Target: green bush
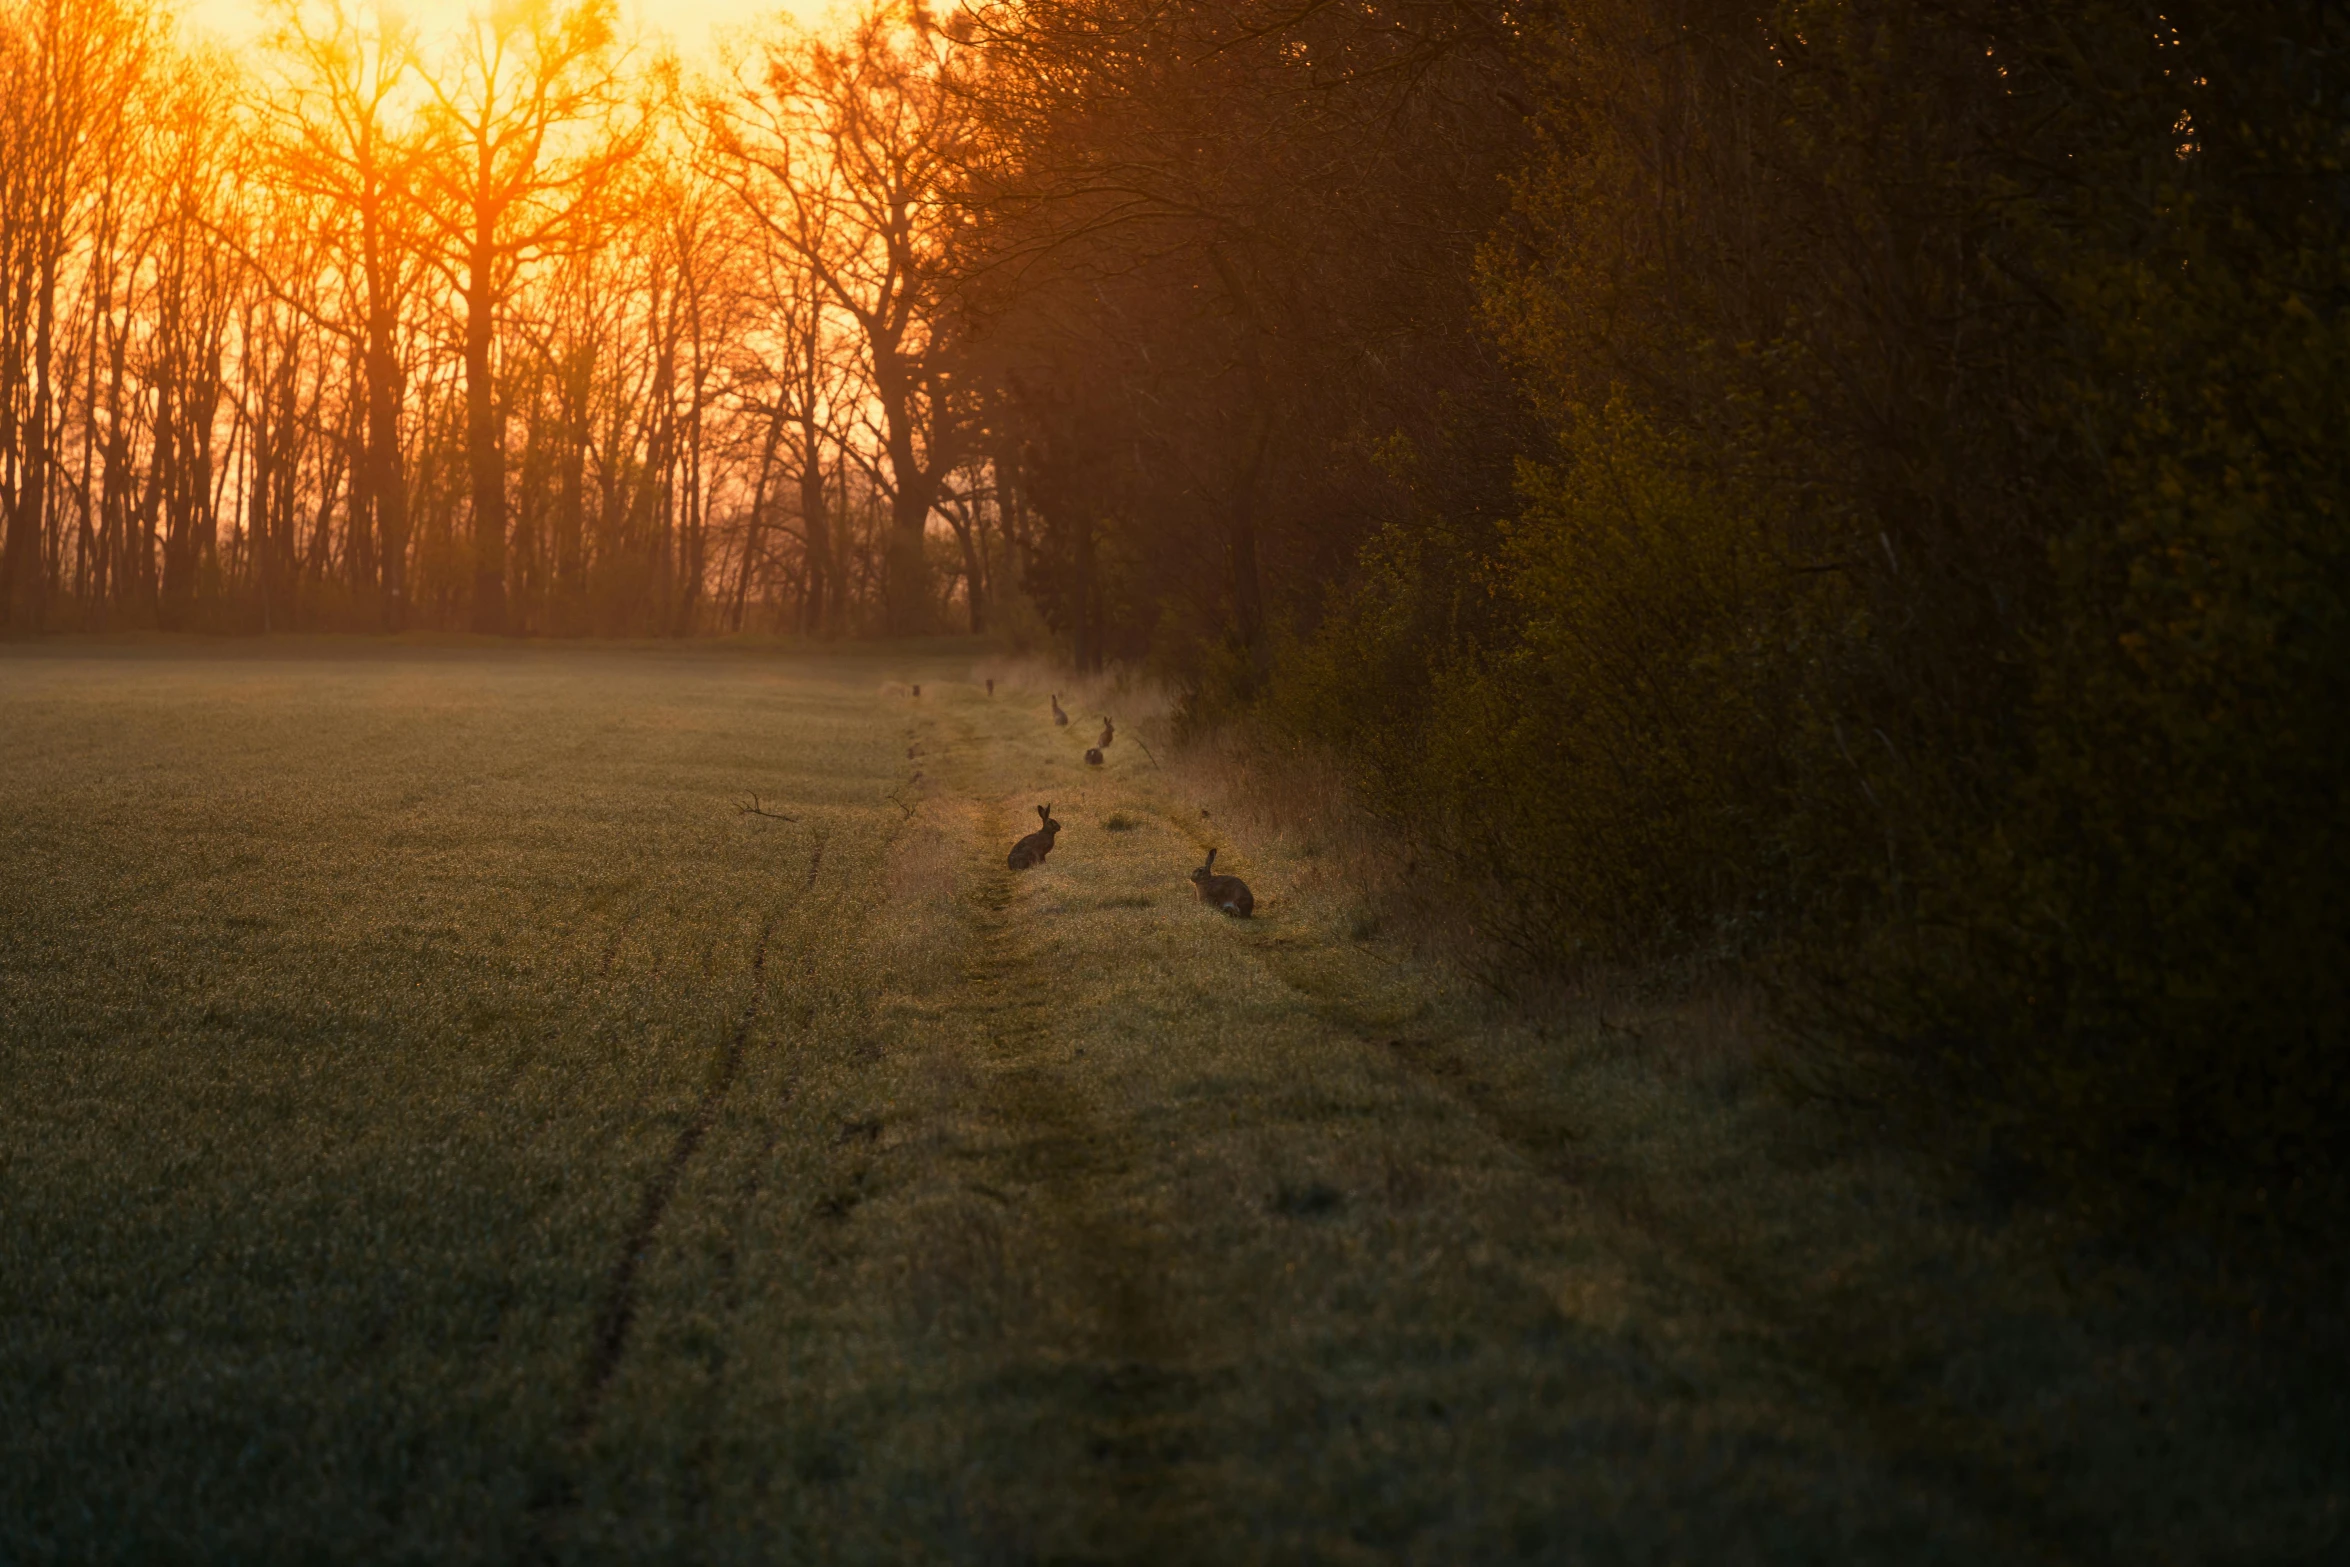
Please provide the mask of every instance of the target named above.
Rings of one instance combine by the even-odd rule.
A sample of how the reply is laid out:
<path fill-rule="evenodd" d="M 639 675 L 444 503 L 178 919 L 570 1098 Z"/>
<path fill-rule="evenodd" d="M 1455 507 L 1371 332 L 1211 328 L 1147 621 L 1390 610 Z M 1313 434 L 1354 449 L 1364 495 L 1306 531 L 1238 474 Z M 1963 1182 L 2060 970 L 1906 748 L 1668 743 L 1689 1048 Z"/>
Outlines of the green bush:
<path fill-rule="evenodd" d="M 2350 345 L 2350 22 L 2314 2 L 2175 7 L 1808 0 L 1774 7 L 1570 0 L 1552 13 L 1544 149 L 1520 178 L 1517 220 L 1488 250 L 1486 308 L 1545 436 L 1522 464 L 1518 515 L 1492 539 L 1428 516 L 1384 532 L 1322 626 L 1281 663 L 1274 713 L 1353 752 L 1370 793 L 1489 889 L 1494 931 L 1542 966 L 1664 955 L 1737 956 L 1778 981 L 1790 1025 L 1860 1047 L 1898 1082 L 2027 1161 L 2085 1182 L 2228 1205 L 2329 1200 L 2350 1164 L 2344 895 L 2350 875 Z"/>
<path fill-rule="evenodd" d="M 1937 903 L 1960 940 L 1952 973 L 1912 977 L 1913 1007 L 1950 1011 L 1991 1069 L 1995 1103 L 2076 1162 L 2168 1187 L 2229 1176 L 2254 1199 L 2341 1180 L 2350 1112 L 2350 926 L 2341 913 L 2350 871 L 2350 391 L 2350 322 L 2310 305 L 2350 286 L 2342 248 L 2209 244 L 2209 227 L 2230 223 L 2183 200 L 2164 238 L 2181 264 L 2097 257 L 2080 267 L 2075 319 L 2099 331 L 2081 385 L 2081 408 L 2114 432 L 2098 503 L 2050 541 L 2056 608 L 2034 639 L 2031 762 L 2005 815 L 1980 837 L 1971 868 Z"/>
<path fill-rule="evenodd" d="M 1433 697 L 1445 720 L 1429 737 L 1427 788 L 1451 837 L 1484 875 L 1528 892 L 1502 926 L 1529 953 L 1553 962 L 1592 957 L 1618 962 L 1662 951 L 1737 950 L 1764 910 L 1780 871 L 1788 773 L 1782 742 L 1798 688 L 1788 673 L 1804 657 L 1807 618 L 1834 596 L 1826 578 L 1789 577 L 1774 560 L 1772 518 L 1715 480 L 1679 440 L 1619 399 L 1595 410 L 1571 408 L 1552 460 L 1524 467 L 1525 511 L 1503 534 L 1491 581 L 1512 612 L 1508 638 L 1466 652 L 1436 679 Z"/>

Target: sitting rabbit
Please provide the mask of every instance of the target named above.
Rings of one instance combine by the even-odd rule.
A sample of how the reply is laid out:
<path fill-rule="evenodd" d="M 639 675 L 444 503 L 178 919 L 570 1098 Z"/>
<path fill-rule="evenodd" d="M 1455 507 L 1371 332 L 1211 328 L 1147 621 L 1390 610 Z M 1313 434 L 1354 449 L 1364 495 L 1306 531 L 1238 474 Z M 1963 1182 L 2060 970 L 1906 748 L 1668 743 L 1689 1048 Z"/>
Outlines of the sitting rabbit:
<path fill-rule="evenodd" d="M 1007 863 L 1011 870 L 1022 870 L 1042 864 L 1051 850 L 1061 825 L 1050 817 L 1051 806 L 1047 804 L 1036 807 L 1042 823 L 1040 829 L 1021 838 L 1010 851 Z"/>
<path fill-rule="evenodd" d="M 1058 703 L 1057 692 L 1050 697 L 1052 715 L 1056 726 L 1065 727 L 1070 723 L 1068 716 Z"/>
<path fill-rule="evenodd" d="M 1226 913 L 1243 918 L 1252 917 L 1254 901 L 1251 891 L 1243 881 L 1234 876 L 1214 874 L 1212 867 L 1217 851 L 1210 848 L 1205 864 L 1189 874 L 1202 901 L 1221 908 Z"/>

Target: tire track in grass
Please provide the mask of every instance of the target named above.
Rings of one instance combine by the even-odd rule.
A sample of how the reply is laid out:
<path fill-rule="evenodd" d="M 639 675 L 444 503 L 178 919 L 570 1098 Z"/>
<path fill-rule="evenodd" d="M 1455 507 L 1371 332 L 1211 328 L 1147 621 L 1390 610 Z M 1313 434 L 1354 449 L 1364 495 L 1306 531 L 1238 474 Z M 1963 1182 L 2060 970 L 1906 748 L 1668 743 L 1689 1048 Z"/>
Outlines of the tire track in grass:
<path fill-rule="evenodd" d="M 564 1446 L 576 1453 L 593 1433 L 603 1399 L 625 1355 L 637 1316 L 639 1276 L 654 1247 L 662 1223 L 687 1170 L 710 1133 L 741 1071 L 751 1032 L 768 998 L 766 960 L 782 910 L 766 916 L 751 950 L 751 994 L 720 1051 L 714 1073 L 660 1167 L 646 1183 L 635 1215 L 609 1271 L 572 1406 L 561 1428 Z M 528 1505 L 529 1526 L 516 1559 L 539 1564 L 560 1559 L 556 1544 L 568 1516 L 581 1499 L 573 1476 L 560 1468 L 539 1478 Z M 816 887 L 829 834 L 813 834 L 808 870 L 792 901 L 797 905 Z M 769 1126 L 766 1147 L 772 1147 L 777 1133 Z"/>
<path fill-rule="evenodd" d="M 636 1315 L 636 1280 L 685 1171 L 711 1129 L 740 1072 L 747 1041 L 767 997 L 766 958 L 780 914 L 769 913 L 754 944 L 750 968 L 751 993 L 720 1054 L 718 1069 L 664 1162 L 644 1188 L 636 1216 L 607 1278 L 604 1303 L 593 1331 L 578 1398 L 566 1427 L 575 1444 L 591 1431 L 598 1405 L 624 1354 Z M 828 835 L 814 834 L 806 875 L 792 902 L 799 903 L 814 889 L 823 861 Z"/>
<path fill-rule="evenodd" d="M 980 1073 L 988 1116 L 1007 1142 L 995 1155 L 1035 1222 L 1030 1245 L 1046 1257 L 1082 1324 L 1077 1342 L 1056 1346 L 1050 1354 L 1076 1373 L 1060 1413 L 1082 1433 L 1082 1454 L 1096 1469 L 1069 1493 L 1108 1542 L 1156 1536 L 1165 1544 L 1182 1531 L 1191 1508 L 1180 1487 L 1181 1428 L 1197 1400 L 1198 1376 L 1185 1365 L 1183 1337 L 1166 1307 L 1172 1274 L 1144 1226 L 1119 1207 L 1115 1185 L 1126 1165 L 1125 1128 L 1089 1108 L 1055 1047 L 1058 1006 L 1019 903 L 1017 875 L 1003 863 L 999 846 L 1012 836 L 997 790 L 983 774 L 981 756 L 993 746 L 965 726 L 951 764 L 957 789 L 972 799 L 974 871 L 966 896 L 967 944 L 957 1011 L 969 1021 L 968 1044 Z"/>
<path fill-rule="evenodd" d="M 973 895 L 975 942 L 963 974 L 967 998 L 962 1007 L 981 1027 L 992 1110 L 1009 1131 L 1026 1134 L 1019 1161 L 1060 1231 L 1071 1239 L 1070 1255 L 1085 1262 L 1076 1280 L 1115 1360 L 1154 1359 L 1164 1340 L 1148 1278 L 1157 1271 L 1123 1227 L 1103 1223 L 1083 1206 L 1087 1186 L 1105 1171 L 1100 1143 L 1116 1133 L 1093 1125 L 1050 1056 L 1052 1013 L 1034 956 L 1014 927 L 1012 871 L 999 865 L 983 869 Z M 1003 834 L 1001 813 L 982 807 L 982 842 Z"/>
<path fill-rule="evenodd" d="M 764 1171 L 779 1145 L 783 1130 L 781 1115 L 798 1096 L 798 1073 L 790 1072 L 773 1093 L 768 1111 L 757 1119 L 760 1133 L 756 1150 L 734 1187 L 724 1236 L 712 1258 L 717 1314 L 731 1325 L 740 1315 L 744 1302 L 738 1234 L 765 1185 Z M 717 1435 L 714 1423 L 705 1422 L 696 1432 L 680 1472 L 682 1489 L 696 1512 L 706 1510 L 720 1491 L 716 1470 Z M 811 829 L 809 865 L 795 901 L 803 904 L 816 885 L 830 838 L 829 829 L 820 825 Z M 729 1380 L 735 1354 L 730 1332 L 715 1339 L 710 1375 L 713 1387 L 723 1387 Z"/>
<path fill-rule="evenodd" d="M 753 949 L 751 968 L 752 993 L 719 1056 L 718 1070 L 671 1147 L 670 1154 L 643 1189 L 638 1210 L 606 1281 L 605 1298 L 592 1334 L 580 1391 L 567 1425 L 570 1438 L 577 1443 L 592 1429 L 598 1405 L 625 1351 L 636 1313 L 636 1279 L 685 1169 L 704 1141 L 739 1073 L 748 1038 L 765 996 L 765 960 L 776 919 L 771 914 L 763 923 Z"/>

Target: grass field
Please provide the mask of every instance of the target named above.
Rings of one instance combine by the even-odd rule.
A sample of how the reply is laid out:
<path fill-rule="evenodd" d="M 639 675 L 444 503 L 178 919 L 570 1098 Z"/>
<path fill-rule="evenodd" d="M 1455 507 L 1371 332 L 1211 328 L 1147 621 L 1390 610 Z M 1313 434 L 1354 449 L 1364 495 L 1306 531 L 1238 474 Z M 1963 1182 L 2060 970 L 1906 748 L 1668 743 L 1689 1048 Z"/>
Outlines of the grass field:
<path fill-rule="evenodd" d="M 1098 708 L 1056 731 L 1037 689 L 972 684 L 973 655 L 935 649 L 790 658 L 736 652 L 59 644 L 0 655 L 0 1561 L 2258 1562 L 2338 1559 L 2350 1537 L 2350 1419 L 2337 1361 L 2254 1333 L 2219 1281 L 2191 1296 L 2035 1217 L 1983 1213 L 1943 1196 L 1851 1124 L 1766 1087 L 1733 1007 L 1632 1008 L 1540 1030 L 1374 938 L 1310 832 L 1278 831 L 1198 768 L 1161 769 L 1123 733 L 1099 772 L 1080 763 Z M 1248 924 L 1203 909 L 1184 878 L 1212 844 L 1260 900 Z M 1014 875 L 1003 855 L 1044 799 L 1068 825 L 1046 867 Z"/>

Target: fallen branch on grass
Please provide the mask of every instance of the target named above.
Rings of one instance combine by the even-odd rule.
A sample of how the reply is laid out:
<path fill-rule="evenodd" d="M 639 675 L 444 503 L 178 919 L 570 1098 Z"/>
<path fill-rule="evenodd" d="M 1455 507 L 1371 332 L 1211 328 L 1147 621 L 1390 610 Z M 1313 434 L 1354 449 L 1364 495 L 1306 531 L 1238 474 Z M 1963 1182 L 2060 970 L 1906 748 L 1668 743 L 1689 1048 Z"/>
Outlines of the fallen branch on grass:
<path fill-rule="evenodd" d="M 738 815 L 749 815 L 796 823 L 797 817 L 767 810 L 762 807 L 758 796 L 754 793 L 749 796 L 749 804 L 738 806 Z"/>

